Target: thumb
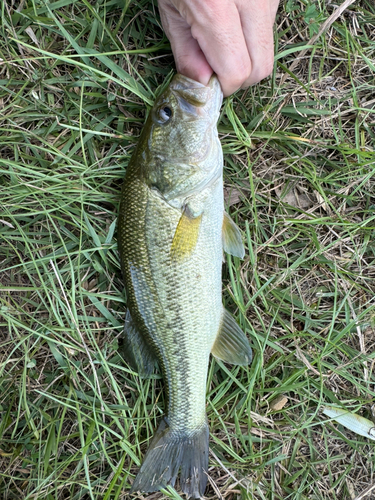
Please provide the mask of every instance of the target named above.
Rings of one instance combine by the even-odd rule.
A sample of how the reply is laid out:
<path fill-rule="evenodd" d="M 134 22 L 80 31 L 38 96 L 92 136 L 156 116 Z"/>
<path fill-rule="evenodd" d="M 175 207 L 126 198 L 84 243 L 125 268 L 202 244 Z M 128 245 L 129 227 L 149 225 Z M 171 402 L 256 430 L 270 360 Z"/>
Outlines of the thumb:
<path fill-rule="evenodd" d="M 191 33 L 191 28 L 187 22 L 180 14 L 177 9 L 166 0 L 159 0 L 159 8 L 162 24 L 167 36 L 170 41 L 173 54 L 178 72 L 207 86 L 207 84 L 213 72 L 204 55 L 196 39 L 194 39 Z"/>

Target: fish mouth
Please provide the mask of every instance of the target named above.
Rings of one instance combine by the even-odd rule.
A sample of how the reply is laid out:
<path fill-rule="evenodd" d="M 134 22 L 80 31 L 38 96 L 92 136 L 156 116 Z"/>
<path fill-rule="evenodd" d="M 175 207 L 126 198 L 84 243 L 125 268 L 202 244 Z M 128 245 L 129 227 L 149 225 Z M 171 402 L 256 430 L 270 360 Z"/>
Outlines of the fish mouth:
<path fill-rule="evenodd" d="M 216 120 L 222 103 L 223 97 L 221 87 L 216 75 L 212 75 L 207 85 L 201 83 L 178 73 L 173 79 L 170 85 L 171 91 L 190 105 L 196 107 L 198 115 L 206 114 L 214 116 L 214 120 Z"/>
<path fill-rule="evenodd" d="M 214 74 L 213 74 L 210 79 L 208 85 L 210 87 L 213 98 L 215 102 L 214 103 L 215 107 L 219 113 L 223 100 L 223 94 L 220 83 L 216 75 Z"/>

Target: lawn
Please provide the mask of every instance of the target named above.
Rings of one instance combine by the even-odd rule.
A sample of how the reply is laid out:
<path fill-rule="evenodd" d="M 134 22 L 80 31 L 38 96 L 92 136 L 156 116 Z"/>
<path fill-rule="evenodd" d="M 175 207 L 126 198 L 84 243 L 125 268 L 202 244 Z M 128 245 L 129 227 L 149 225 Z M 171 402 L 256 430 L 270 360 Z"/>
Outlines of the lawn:
<path fill-rule="evenodd" d="M 129 490 L 165 407 L 162 378 L 157 370 L 150 380 L 140 379 L 120 355 L 126 306 L 116 241 L 116 221 L 121 183 L 144 120 L 155 98 L 175 72 L 169 44 L 161 28 L 156 4 L 149 0 L 59 0 L 52 2 L 42 0 L 0 1 L 0 500 L 83 500 L 180 499 L 178 487 L 151 494 L 129 495 Z M 206 498 L 232 500 L 375 500 L 375 441 L 351 431 L 323 413 L 325 406 L 335 406 L 375 421 L 375 6 L 373 0 L 346 1 L 339 12 L 337 2 L 288 0 L 280 5 L 275 31 L 276 59 L 272 77 L 225 100 L 218 127 L 225 157 L 225 199 L 228 210 L 241 229 L 247 249 L 244 261 L 228 256 L 223 268 L 223 301 L 252 340 L 254 360 L 250 367 L 234 367 L 212 360 L 206 389 L 211 448 Z"/>

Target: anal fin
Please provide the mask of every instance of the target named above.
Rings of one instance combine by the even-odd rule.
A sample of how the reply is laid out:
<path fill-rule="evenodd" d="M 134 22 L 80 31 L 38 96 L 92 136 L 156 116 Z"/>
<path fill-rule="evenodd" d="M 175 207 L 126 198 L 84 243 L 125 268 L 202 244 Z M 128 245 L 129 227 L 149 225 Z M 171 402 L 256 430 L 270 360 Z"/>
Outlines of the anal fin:
<path fill-rule="evenodd" d="M 222 322 L 211 352 L 215 357 L 231 364 L 240 365 L 247 365 L 251 363 L 252 359 L 252 350 L 245 334 L 238 325 L 232 315 L 223 308 Z"/>
<path fill-rule="evenodd" d="M 145 378 L 150 377 L 154 369 L 157 360 L 154 354 L 137 328 L 131 316 L 129 309 L 128 309 L 126 314 L 123 337 L 122 354 L 123 352 L 124 357 L 134 371 L 138 372 L 139 376 Z"/>

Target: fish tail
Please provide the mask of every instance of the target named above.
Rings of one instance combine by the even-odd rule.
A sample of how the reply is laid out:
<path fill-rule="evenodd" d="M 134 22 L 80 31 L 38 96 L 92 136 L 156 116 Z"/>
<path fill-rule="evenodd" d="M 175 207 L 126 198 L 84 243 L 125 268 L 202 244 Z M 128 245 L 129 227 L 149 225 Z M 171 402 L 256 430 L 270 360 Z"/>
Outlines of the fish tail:
<path fill-rule="evenodd" d="M 165 487 L 170 483 L 173 487 L 180 470 L 180 488 L 190 498 L 200 498 L 204 493 L 207 481 L 209 442 L 209 430 L 206 422 L 196 430 L 187 432 L 175 431 L 169 427 L 166 418 L 163 418 L 147 452 L 139 472 L 131 488 L 131 492 L 141 491 L 146 492 L 153 492 Z"/>

